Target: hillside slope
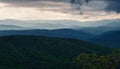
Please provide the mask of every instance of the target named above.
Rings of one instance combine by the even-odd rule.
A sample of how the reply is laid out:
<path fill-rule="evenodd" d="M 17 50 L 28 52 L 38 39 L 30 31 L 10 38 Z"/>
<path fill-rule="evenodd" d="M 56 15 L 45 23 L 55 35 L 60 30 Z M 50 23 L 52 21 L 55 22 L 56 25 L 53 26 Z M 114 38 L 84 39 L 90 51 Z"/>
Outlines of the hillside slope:
<path fill-rule="evenodd" d="M 0 37 L 0 69 L 49 69 L 71 69 L 71 61 L 73 58 L 81 53 L 96 53 L 100 55 L 106 54 L 110 52 L 113 49 L 100 46 L 93 44 L 78 40 L 67 39 L 57 38 L 50 37 L 34 36 L 3 36 L 5 37 Z"/>

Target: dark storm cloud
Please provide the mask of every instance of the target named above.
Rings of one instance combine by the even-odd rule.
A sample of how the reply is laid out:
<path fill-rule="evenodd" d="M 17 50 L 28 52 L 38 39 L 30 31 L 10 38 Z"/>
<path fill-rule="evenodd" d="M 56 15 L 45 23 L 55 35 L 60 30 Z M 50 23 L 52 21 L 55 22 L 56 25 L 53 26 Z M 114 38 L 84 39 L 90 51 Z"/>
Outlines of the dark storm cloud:
<path fill-rule="evenodd" d="M 120 13 L 120 0 L 71 0 L 72 5 L 73 4 L 77 2 L 81 5 L 80 6 L 84 4 L 85 3 L 89 3 L 91 1 L 105 1 L 107 5 L 107 7 L 103 10 L 110 12 L 110 11 L 114 11 L 118 13 Z M 101 4 L 101 6 L 102 6 L 102 5 Z"/>
<path fill-rule="evenodd" d="M 108 3 L 108 5 L 105 9 L 105 10 L 110 11 L 114 11 L 118 13 L 120 13 L 120 0 L 115 0 L 113 1 L 107 1 Z"/>

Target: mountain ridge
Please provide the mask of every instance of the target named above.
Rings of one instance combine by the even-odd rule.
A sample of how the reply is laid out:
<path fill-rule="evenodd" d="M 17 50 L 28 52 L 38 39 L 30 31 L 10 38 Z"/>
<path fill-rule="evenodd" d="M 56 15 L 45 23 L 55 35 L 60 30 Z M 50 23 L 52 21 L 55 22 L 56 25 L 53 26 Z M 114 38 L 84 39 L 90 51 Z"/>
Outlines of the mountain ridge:
<path fill-rule="evenodd" d="M 0 31 L 0 35 L 2 36 L 11 35 L 36 35 L 47 36 L 56 37 L 69 38 L 83 39 L 87 39 L 91 37 L 92 37 L 92 35 L 83 31 L 79 30 L 65 29 L 59 29 L 53 30 L 39 29 L 33 29 L 31 30 L 12 30 Z"/>
<path fill-rule="evenodd" d="M 106 32 L 91 39 L 90 40 L 91 42 L 103 45 L 107 45 L 108 46 L 120 48 L 120 30 L 115 30 L 117 31 L 112 31 Z"/>

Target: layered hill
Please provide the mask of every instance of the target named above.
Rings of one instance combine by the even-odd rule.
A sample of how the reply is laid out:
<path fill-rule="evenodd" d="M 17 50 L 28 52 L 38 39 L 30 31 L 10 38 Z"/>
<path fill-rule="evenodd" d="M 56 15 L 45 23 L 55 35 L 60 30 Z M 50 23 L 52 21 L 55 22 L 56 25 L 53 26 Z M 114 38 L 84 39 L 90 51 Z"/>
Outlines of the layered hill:
<path fill-rule="evenodd" d="M 53 30 L 41 29 L 35 29 L 31 30 L 4 30 L 0 31 L 0 36 L 13 35 L 31 35 L 44 36 L 57 37 L 67 38 L 80 39 L 86 39 L 91 38 L 95 35 L 91 34 L 90 34 L 81 30 L 65 29 L 57 29 Z"/>
<path fill-rule="evenodd" d="M 0 25 L 0 31 L 3 30 L 21 30 L 26 29 L 24 27 L 13 25 Z"/>
<path fill-rule="evenodd" d="M 93 41 L 91 42 L 95 43 L 99 44 L 113 47 L 117 47 L 120 48 L 120 31 L 119 30 L 117 31 L 112 31 L 106 32 L 93 38 L 94 39 L 90 39 L 90 41 Z"/>
<path fill-rule="evenodd" d="M 71 29 L 56 29 L 54 30 L 40 29 L 24 30 L 1 30 L 0 32 L 0 36 L 4 36 L 17 35 L 24 35 L 39 36 L 46 36 L 51 37 L 66 38 L 70 38 L 74 39 L 83 40 L 89 42 L 91 42 L 103 45 L 104 46 L 120 47 L 120 41 L 119 43 L 120 39 L 120 38 L 119 34 L 120 36 L 120 31 L 118 30 L 114 30 L 106 32 L 104 31 L 99 31 L 100 29 L 103 30 L 104 28 L 105 27 L 101 27 L 98 29 L 92 28 L 88 29 L 90 28 L 86 29 L 73 29 L 75 30 Z M 107 27 L 106 31 L 108 29 Z"/>

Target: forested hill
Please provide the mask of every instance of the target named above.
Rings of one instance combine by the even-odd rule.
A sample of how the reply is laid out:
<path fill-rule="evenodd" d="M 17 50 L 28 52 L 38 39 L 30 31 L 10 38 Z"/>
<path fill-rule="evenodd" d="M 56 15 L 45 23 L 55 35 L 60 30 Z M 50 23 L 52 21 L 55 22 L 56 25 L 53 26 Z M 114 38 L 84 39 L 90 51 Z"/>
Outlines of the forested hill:
<path fill-rule="evenodd" d="M 33 36 L 24 36 L 20 35 L 22 36 L 6 36 L 0 37 L 0 69 L 41 69 L 47 69 L 47 67 L 53 69 L 70 69 L 69 65 L 70 65 L 73 58 L 77 56 L 81 53 L 95 53 L 101 55 L 108 54 L 113 49 L 105 47 L 89 43 L 83 41 L 70 39 L 56 38 L 51 37 Z"/>

